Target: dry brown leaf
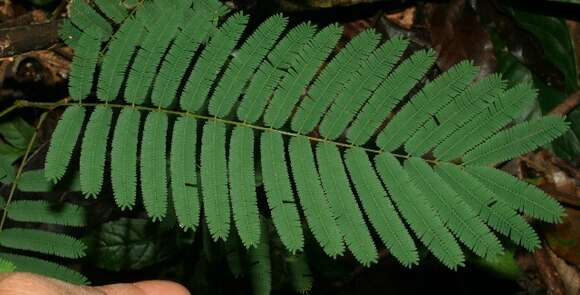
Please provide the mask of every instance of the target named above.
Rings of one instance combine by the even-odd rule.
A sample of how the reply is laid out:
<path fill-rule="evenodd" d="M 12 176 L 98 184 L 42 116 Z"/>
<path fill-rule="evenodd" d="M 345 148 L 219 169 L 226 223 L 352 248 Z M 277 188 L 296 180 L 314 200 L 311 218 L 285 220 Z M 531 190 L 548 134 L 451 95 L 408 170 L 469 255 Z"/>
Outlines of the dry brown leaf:
<path fill-rule="evenodd" d="M 431 37 L 432 46 L 437 50 L 439 57 L 437 64 L 442 70 L 446 70 L 459 62 L 467 59 L 472 61 L 480 67 L 480 77 L 486 76 L 495 71 L 497 65 L 496 62 L 495 54 L 489 33 L 485 30 L 479 21 L 475 13 L 470 6 L 466 4 L 464 0 L 454 0 L 446 4 L 426 4 L 425 11 L 428 20 L 427 24 Z"/>
<path fill-rule="evenodd" d="M 566 208 L 566 216 L 562 223 L 544 226 L 544 234 L 551 249 L 560 257 L 569 263 L 580 267 L 580 211 L 570 208 Z"/>
<path fill-rule="evenodd" d="M 562 259 L 555 254 L 555 253 L 548 248 L 546 249 L 553 264 L 556 270 L 560 275 L 561 280 L 563 284 L 567 295 L 575 295 L 580 294 L 580 274 L 577 268 L 569 265 Z"/>
<path fill-rule="evenodd" d="M 406 9 L 400 12 L 385 14 L 385 18 L 389 21 L 402 28 L 407 30 L 411 29 L 415 22 L 416 11 L 416 7 L 414 6 Z"/>

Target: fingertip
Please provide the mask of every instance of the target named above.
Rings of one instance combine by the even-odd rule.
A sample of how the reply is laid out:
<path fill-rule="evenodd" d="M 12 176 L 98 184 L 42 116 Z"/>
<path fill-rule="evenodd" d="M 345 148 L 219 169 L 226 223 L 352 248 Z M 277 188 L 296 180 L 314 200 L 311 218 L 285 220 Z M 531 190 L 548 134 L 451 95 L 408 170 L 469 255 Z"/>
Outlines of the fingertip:
<path fill-rule="evenodd" d="M 190 295 L 190 292 L 180 284 L 169 281 L 153 280 L 148 281 L 142 281 L 134 283 L 122 283 L 107 285 L 96 287 L 99 290 L 103 292 L 107 295 Z"/>
<path fill-rule="evenodd" d="M 143 281 L 132 284 L 137 288 L 143 291 L 144 295 L 159 295 L 163 294 L 182 295 L 191 295 L 191 293 L 182 285 L 174 282 L 168 281 L 154 280 L 149 281 Z"/>

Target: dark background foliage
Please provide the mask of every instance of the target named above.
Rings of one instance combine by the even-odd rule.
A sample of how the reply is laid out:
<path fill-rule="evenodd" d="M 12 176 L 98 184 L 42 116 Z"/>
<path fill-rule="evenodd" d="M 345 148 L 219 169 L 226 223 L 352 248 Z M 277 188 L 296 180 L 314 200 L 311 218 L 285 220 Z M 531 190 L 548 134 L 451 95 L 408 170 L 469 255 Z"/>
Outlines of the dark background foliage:
<path fill-rule="evenodd" d="M 379 263 L 364 269 L 348 256 L 335 260 L 328 259 L 313 241 L 307 244 L 307 257 L 314 276 L 313 294 L 445 293 L 521 293 L 542 294 L 549 290 L 554 294 L 577 294 L 580 287 L 580 189 L 580 107 L 579 77 L 580 59 L 580 1 L 526 1 L 462 0 L 440 1 L 370 0 L 237 0 L 226 4 L 254 16 L 251 26 L 255 26 L 271 14 L 282 11 L 294 22 L 309 20 L 317 24 L 339 23 L 345 27 L 344 42 L 364 29 L 373 28 L 388 38 L 401 35 L 410 39 L 415 48 L 434 47 L 439 55 L 432 77 L 464 59 L 472 59 L 480 68 L 480 76 L 499 71 L 509 83 L 529 82 L 539 91 L 538 103 L 526 111 L 525 118 L 551 113 L 566 115 L 572 129 L 546 149 L 508 162 L 503 169 L 538 185 L 566 206 L 568 215 L 562 224 L 551 226 L 533 224 L 542 234 L 544 249 L 529 253 L 508 245 L 509 252 L 494 264 L 470 257 L 466 267 L 452 272 L 427 256 L 417 268 L 404 269 L 383 248 Z M 71 266 L 81 270 L 96 284 L 162 278 L 178 281 L 198 292 L 245 294 L 250 292 L 248 281 L 233 275 L 227 261 L 229 250 L 224 245 L 211 243 L 203 227 L 195 234 L 180 232 L 171 218 L 157 224 L 148 222 L 142 208 L 123 213 L 114 205 L 110 191 L 106 191 L 96 200 L 85 200 L 76 190 L 75 176 L 55 187 L 32 173 L 23 176 L 16 198 L 33 196 L 47 199 L 72 201 L 87 207 L 90 212 L 90 225 L 78 233 L 89 245 L 89 255 Z M 19 99 L 38 101 L 55 101 L 67 96 L 66 81 L 72 51 L 59 41 L 56 32 L 60 18 L 66 15 L 66 0 L 4 0 L 0 5 L 0 111 Z M 25 109 L 0 118 L 0 166 L 1 196 L 8 196 L 10 180 L 32 134 L 40 111 Z M 38 132 L 39 137 L 24 171 L 41 169 L 49 138 L 60 112 L 53 111 Z M 276 294 L 293 294 L 285 271 L 281 246 L 273 243 L 273 283 Z"/>

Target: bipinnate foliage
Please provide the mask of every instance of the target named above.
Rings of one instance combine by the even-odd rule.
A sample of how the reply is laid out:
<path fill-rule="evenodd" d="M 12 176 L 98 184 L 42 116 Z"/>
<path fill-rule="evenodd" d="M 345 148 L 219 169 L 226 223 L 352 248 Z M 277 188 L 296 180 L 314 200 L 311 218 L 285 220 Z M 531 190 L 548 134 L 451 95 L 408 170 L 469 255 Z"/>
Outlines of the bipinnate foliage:
<path fill-rule="evenodd" d="M 98 196 L 105 170 L 109 168 L 115 200 L 122 209 L 133 208 L 139 189 L 148 215 L 160 221 L 172 207 L 183 229 L 197 230 L 202 215 L 214 240 L 226 240 L 234 229 L 255 258 L 265 260 L 264 232 L 259 213 L 256 187 L 262 184 L 273 225 L 284 246 L 291 253 L 304 251 L 304 231 L 307 227 L 329 257 L 343 255 L 347 249 L 365 266 L 377 262 L 377 243 L 384 244 L 405 267 L 419 263 L 418 242 L 451 270 L 465 264 L 464 246 L 481 257 L 492 259 L 504 251 L 496 232 L 531 251 L 540 246 L 539 239 L 522 215 L 557 223 L 564 215 L 563 207 L 540 190 L 493 167 L 542 146 L 567 131 L 567 125 L 561 117 L 548 116 L 511 126 L 522 110 L 534 100 L 537 93 L 525 83 L 508 88 L 498 74 L 476 80 L 478 69 L 470 62 L 461 62 L 428 83 L 424 77 L 436 61 L 433 50 L 409 51 L 406 39 L 393 38 L 384 42 L 373 29 L 361 33 L 336 51 L 342 30 L 337 24 L 320 29 L 308 22 L 289 28 L 287 19 L 278 13 L 264 21 L 252 32 L 247 31 L 248 17 L 240 12 L 232 13 L 215 1 L 145 1 L 134 10 L 124 13 L 101 7 L 105 1 L 96 1 L 96 8 L 81 0 L 73 1 L 70 23 L 64 27 L 75 50 L 70 79 L 71 102 L 55 130 L 45 165 L 46 177 L 56 182 L 64 175 L 86 115 L 94 107 L 82 140 L 80 168 L 82 191 L 88 196 Z M 112 112 L 117 120 L 109 133 Z M 99 18 L 81 17 L 97 13 Z M 112 151 L 108 162 L 105 150 Z M 94 98 L 103 102 L 86 101 Z"/>
<path fill-rule="evenodd" d="M 67 234 L 54 232 L 53 230 L 26 228 L 18 226 L 0 229 L 0 245 L 11 251 L 20 251 L 20 254 L 14 254 L 3 251 L 0 254 L 0 260 L 5 260 L 13 266 L 13 271 L 36 273 L 77 284 L 86 284 L 88 281 L 86 277 L 78 272 L 56 263 L 41 258 L 25 255 L 32 252 L 41 254 L 45 257 L 53 256 L 71 259 L 85 257 L 86 246 L 83 241 Z M 42 200 L 18 200 L 12 202 L 7 209 L 7 216 L 10 220 L 23 223 L 51 225 L 51 229 L 57 226 L 81 227 L 85 226 L 87 216 L 84 208 L 70 203 L 58 204 Z"/>

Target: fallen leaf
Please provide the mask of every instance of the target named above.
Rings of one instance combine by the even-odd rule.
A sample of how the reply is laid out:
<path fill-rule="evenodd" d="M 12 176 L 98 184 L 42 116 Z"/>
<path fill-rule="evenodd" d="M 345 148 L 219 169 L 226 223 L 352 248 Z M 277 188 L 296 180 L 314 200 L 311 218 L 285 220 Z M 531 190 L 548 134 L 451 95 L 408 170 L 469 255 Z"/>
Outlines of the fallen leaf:
<path fill-rule="evenodd" d="M 411 29 L 415 22 L 416 11 L 416 7 L 415 6 L 404 9 L 403 11 L 394 13 L 386 14 L 385 13 L 385 18 L 391 22 L 402 28 L 407 30 Z"/>
<path fill-rule="evenodd" d="M 580 211 L 570 208 L 566 208 L 566 216 L 561 224 L 546 225 L 544 228 L 544 234 L 549 245 L 556 255 L 557 255 L 569 263 L 580 267 Z"/>
<path fill-rule="evenodd" d="M 489 33 L 484 29 L 473 9 L 462 0 L 455 0 L 447 4 L 427 4 L 425 10 L 428 21 L 427 25 L 431 35 L 432 46 L 437 50 L 439 57 L 437 64 L 442 70 L 446 70 L 461 61 L 467 59 L 471 60 L 480 67 L 480 77 L 486 76 L 495 71 L 496 67 L 496 59 L 495 54 Z"/>

